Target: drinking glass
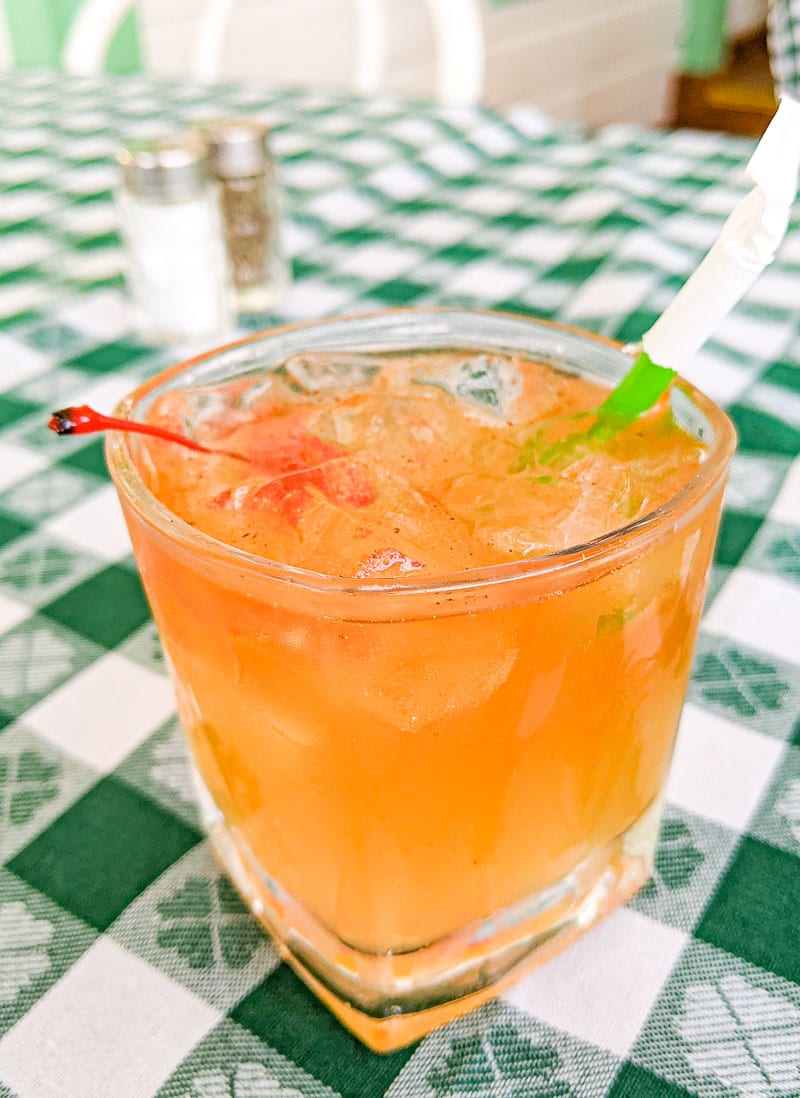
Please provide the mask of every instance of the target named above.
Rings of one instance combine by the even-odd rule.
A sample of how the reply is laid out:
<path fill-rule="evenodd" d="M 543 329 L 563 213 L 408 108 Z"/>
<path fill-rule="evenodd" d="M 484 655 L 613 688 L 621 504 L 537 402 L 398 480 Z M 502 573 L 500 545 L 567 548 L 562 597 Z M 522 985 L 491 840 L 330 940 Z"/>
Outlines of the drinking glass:
<path fill-rule="evenodd" d="M 647 517 L 563 552 L 445 575 L 342 579 L 267 560 L 226 544 L 188 525 L 160 502 L 142 480 L 136 437 L 111 433 L 106 449 L 146 591 L 159 629 L 190 748 L 204 822 L 221 862 L 288 962 L 345 1025 L 376 1051 L 398 1048 L 492 996 L 535 964 L 546 960 L 640 888 L 651 872 L 664 790 L 707 582 L 735 431 L 724 413 L 690 385 L 680 381 L 670 395 L 678 423 L 705 443 L 706 458 L 682 490 Z M 407 310 L 277 329 L 201 356 L 151 379 L 121 403 L 117 414 L 142 420 L 163 393 L 268 373 L 301 351 L 424 352 L 442 348 L 518 354 L 610 386 L 631 366 L 620 347 L 580 331 L 509 316 L 468 311 Z"/>

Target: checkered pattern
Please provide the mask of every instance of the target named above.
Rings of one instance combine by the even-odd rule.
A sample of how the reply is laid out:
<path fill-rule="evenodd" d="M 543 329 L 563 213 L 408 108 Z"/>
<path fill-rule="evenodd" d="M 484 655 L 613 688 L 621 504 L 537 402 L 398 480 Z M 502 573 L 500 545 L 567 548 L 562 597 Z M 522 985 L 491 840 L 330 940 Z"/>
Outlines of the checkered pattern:
<path fill-rule="evenodd" d="M 48 408 L 80 399 L 103 407 L 185 349 L 155 350 L 135 338 L 121 281 L 110 158 L 118 141 L 217 113 L 250 112 L 270 122 L 288 196 L 286 238 L 296 278 L 280 314 L 248 319 L 248 326 L 383 306 L 434 302 L 494 307 L 569 321 L 624 340 L 639 338 L 696 264 L 745 186 L 742 170 L 752 144 L 707 134 L 612 127 L 590 137 L 571 126 L 555 128 L 532 112 L 442 111 L 387 99 L 362 102 L 312 95 L 158 85 L 139 78 L 98 84 L 32 74 L 0 77 L 0 684 L 0 1096 L 18 1098 L 465 1098 L 789 1098 L 800 1093 L 800 459 L 800 233 L 795 223 L 777 261 L 691 367 L 692 378 L 729 409 L 740 433 L 704 625 L 674 766 L 654 879 L 632 903 L 498 1001 L 408 1049 L 383 1058 L 369 1053 L 345 1032 L 282 964 L 216 867 L 201 834 L 158 643 L 96 439 L 56 439 L 43 428 Z"/>
<path fill-rule="evenodd" d="M 800 0 L 770 0 L 770 6 L 768 10 L 768 39 L 771 67 L 778 94 L 800 98 Z"/>

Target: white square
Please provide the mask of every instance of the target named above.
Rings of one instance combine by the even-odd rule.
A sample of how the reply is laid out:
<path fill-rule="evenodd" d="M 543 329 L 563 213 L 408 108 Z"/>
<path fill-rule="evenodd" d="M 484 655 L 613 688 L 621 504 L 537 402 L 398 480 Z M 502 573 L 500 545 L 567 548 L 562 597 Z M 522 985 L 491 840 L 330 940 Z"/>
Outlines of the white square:
<path fill-rule="evenodd" d="M 11 388 L 50 368 L 53 361 L 51 356 L 27 346 L 9 335 L 0 332 L 0 391 Z"/>
<path fill-rule="evenodd" d="M 780 490 L 769 512 L 769 517 L 774 520 L 796 525 L 800 524 L 800 459 L 796 459 L 790 468 L 784 480 Z"/>
<path fill-rule="evenodd" d="M 492 302 L 501 301 L 514 295 L 531 282 L 531 273 L 520 267 L 507 267 L 490 260 L 474 263 L 459 271 L 446 287 L 447 293 L 472 296 Z"/>
<path fill-rule="evenodd" d="M 18 602 L 2 592 L 0 592 L 0 633 L 10 630 L 28 617 L 32 612 L 30 608 Z"/>
<path fill-rule="evenodd" d="M 52 290 L 42 282 L 27 281 L 25 282 L 14 282 L 0 287 L 0 317 L 10 317 L 22 312 L 33 309 L 42 304 L 51 296 Z"/>
<path fill-rule="evenodd" d="M 370 166 L 384 163 L 392 159 L 396 154 L 393 146 L 383 140 L 367 136 L 360 136 L 337 142 L 337 154 L 345 159 L 354 163 Z"/>
<path fill-rule="evenodd" d="M 558 231 L 545 225 L 537 225 L 521 231 L 513 236 L 510 246 L 505 249 L 506 254 L 512 257 L 527 259 L 545 266 L 554 266 L 562 262 L 573 254 L 578 245 L 583 239 L 583 235 L 570 231 Z"/>
<path fill-rule="evenodd" d="M 762 304 L 772 309 L 781 308 L 795 312 L 798 306 L 798 285 L 796 272 L 782 271 L 778 269 L 769 269 L 760 275 L 753 286 L 747 292 L 747 300 L 752 303 Z"/>
<path fill-rule="evenodd" d="M 350 228 L 363 223 L 375 217 L 379 211 L 375 203 L 364 197 L 346 189 L 336 190 L 319 195 L 310 202 L 307 208 L 308 212 L 317 217 L 340 229 Z"/>
<path fill-rule="evenodd" d="M 316 160 L 300 160 L 283 166 L 281 174 L 283 180 L 287 186 L 302 190 L 317 191 L 341 185 L 345 179 L 345 172 L 335 164 Z"/>
<path fill-rule="evenodd" d="M 576 223 L 596 220 L 618 209 L 620 205 L 620 197 L 616 191 L 598 189 L 584 190 L 567 199 L 558 206 L 557 220 L 562 223 Z"/>
<path fill-rule="evenodd" d="M 667 800 L 685 809 L 740 832 L 745 829 L 763 794 L 783 751 L 782 741 L 748 729 L 688 702 L 682 716 L 679 735 L 666 790 Z"/>
<path fill-rule="evenodd" d="M 491 157 L 502 157 L 513 154 L 519 144 L 518 138 L 507 128 L 496 123 L 487 121 L 471 132 L 469 136 L 470 142 L 480 148 Z"/>
<path fill-rule="evenodd" d="M 319 235 L 306 226 L 287 219 L 282 226 L 281 235 L 281 244 L 284 255 L 288 257 L 295 257 L 318 243 Z"/>
<path fill-rule="evenodd" d="M 41 454 L 4 441 L 0 440 L 0 491 L 34 473 L 39 471 L 48 464 L 46 458 Z"/>
<path fill-rule="evenodd" d="M 124 264 L 124 250 L 120 247 L 95 248 L 85 252 L 67 253 L 63 260 L 62 267 L 63 272 L 67 277 L 88 282 L 116 276 L 122 271 Z"/>
<path fill-rule="evenodd" d="M 565 309 L 565 315 L 571 318 L 590 317 L 603 317 L 611 315 L 625 315 L 635 310 L 648 295 L 654 283 L 654 277 L 648 274 L 636 273 L 604 273 L 600 272 L 588 279 L 582 286 L 578 287 Z"/>
<path fill-rule="evenodd" d="M 130 332 L 134 325 L 134 309 L 123 293 L 115 290 L 106 290 L 80 297 L 61 308 L 57 314 L 60 320 L 74 328 L 99 340 L 109 342 L 116 340 Z"/>
<path fill-rule="evenodd" d="M 305 280 L 294 284 L 281 305 L 281 312 L 289 319 L 304 319 L 313 318 L 337 311 L 350 299 L 350 291 L 311 280 Z"/>
<path fill-rule="evenodd" d="M 43 531 L 63 541 L 109 561 L 119 560 L 131 552 L 132 547 L 114 485 L 106 485 L 81 502 L 44 524 Z"/>
<path fill-rule="evenodd" d="M 518 186 L 531 189 L 535 191 L 546 190 L 556 186 L 564 181 L 564 171 L 550 164 L 533 161 L 529 161 L 512 168 L 507 177 L 510 182 Z"/>
<path fill-rule="evenodd" d="M 700 218 L 688 212 L 674 215 L 663 222 L 662 229 L 669 238 L 699 249 L 708 249 L 716 240 L 720 231 L 720 225 L 718 221 L 712 218 Z"/>
<path fill-rule="evenodd" d="M 791 325 L 787 322 L 779 323 L 773 319 L 768 321 L 746 315 L 734 313 L 721 322 L 714 334 L 715 341 L 728 346 L 738 352 L 754 356 L 760 360 L 771 361 L 779 357 L 792 333 Z"/>
<path fill-rule="evenodd" d="M 432 189 L 433 184 L 429 176 L 415 166 L 403 163 L 389 165 L 371 174 L 366 181 L 371 186 L 398 201 L 403 202 L 416 199 Z"/>
<path fill-rule="evenodd" d="M 63 685 L 26 713 L 26 724 L 56 746 L 101 772 L 108 772 L 115 768 L 126 755 L 146 739 L 175 711 L 173 690 L 166 678 L 111 651 Z"/>
<path fill-rule="evenodd" d="M 121 373 L 113 373 L 101 377 L 92 384 L 83 386 L 81 394 L 81 403 L 85 403 L 94 408 L 102 414 L 112 414 L 118 403 L 134 389 L 139 385 L 136 379 Z"/>
<path fill-rule="evenodd" d="M 19 222 L 43 216 L 54 209 L 58 201 L 54 196 L 43 191 L 21 190 L 0 195 L 0 220 L 7 222 Z"/>
<path fill-rule="evenodd" d="M 525 198 L 516 191 L 512 191 L 501 187 L 486 185 L 470 188 L 460 200 L 459 204 L 462 209 L 482 214 L 491 217 L 502 216 L 513 211 L 518 211 L 523 203 Z"/>
<path fill-rule="evenodd" d="M 538 1020 L 622 1057 L 628 1053 L 688 939 L 684 933 L 623 907 L 591 930 L 563 953 L 525 978 L 502 997 Z"/>
<path fill-rule="evenodd" d="M 398 139 L 406 143 L 420 148 L 441 140 L 442 134 L 440 129 L 432 122 L 412 115 L 390 124 L 387 128 L 387 132 Z"/>
<path fill-rule="evenodd" d="M 778 577 L 741 567 L 731 575 L 716 598 L 704 620 L 704 631 L 730 638 L 743 644 L 760 649 L 790 663 L 800 663 L 800 587 Z"/>
<path fill-rule="evenodd" d="M 106 938 L 100 938 L 0 1041 L 0 1079 L 20 1098 L 138 1098 L 155 1094 L 190 1051 L 221 1019 L 221 1013 L 147 963 Z"/>
<path fill-rule="evenodd" d="M 721 185 L 715 185 L 707 188 L 697 196 L 694 204 L 696 209 L 705 213 L 716 214 L 726 218 L 744 196 L 744 190 L 737 190 Z"/>
<path fill-rule="evenodd" d="M 476 230 L 476 220 L 446 210 L 429 212 L 409 220 L 400 227 L 399 232 L 405 238 L 439 247 L 443 247 L 465 239 Z"/>
<path fill-rule="evenodd" d="M 359 247 L 350 252 L 339 268 L 339 272 L 376 282 L 384 281 L 394 278 L 407 271 L 420 259 L 417 250 L 397 246 L 388 242 L 377 242 Z"/>
<path fill-rule="evenodd" d="M 25 267 L 38 263 L 55 253 L 54 243 L 42 235 L 22 233 L 13 233 L 0 238 L 0 270 L 9 271 Z"/>
<path fill-rule="evenodd" d="M 461 144 L 454 141 L 438 145 L 433 148 L 422 157 L 423 161 L 442 174 L 452 178 L 457 178 L 470 173 L 474 170 L 478 162 L 478 156 Z"/>
<path fill-rule="evenodd" d="M 734 402 L 750 384 L 752 379 L 751 372 L 744 366 L 732 363 L 708 349 L 701 349 L 681 367 L 681 375 L 694 384 L 702 392 L 715 401 L 724 405 Z"/>
<path fill-rule="evenodd" d="M 785 421 L 792 426 L 800 428 L 800 392 L 793 392 L 775 385 L 767 384 L 758 384 L 748 396 L 747 402 L 750 406 L 765 412 L 769 415 Z"/>

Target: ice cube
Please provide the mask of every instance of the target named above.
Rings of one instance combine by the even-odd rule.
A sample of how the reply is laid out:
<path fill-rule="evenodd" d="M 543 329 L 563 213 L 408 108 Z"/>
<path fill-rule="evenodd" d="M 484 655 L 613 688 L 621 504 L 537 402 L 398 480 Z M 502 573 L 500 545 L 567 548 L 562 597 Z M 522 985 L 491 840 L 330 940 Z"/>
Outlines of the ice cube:
<path fill-rule="evenodd" d="M 277 373 L 288 377 L 305 391 L 314 393 L 322 390 L 359 388 L 365 386 L 379 372 L 381 368 L 374 355 L 347 353 L 308 352 L 289 357 Z"/>
<path fill-rule="evenodd" d="M 519 372 L 512 359 L 505 356 L 479 354 L 449 362 L 434 361 L 431 365 L 434 369 L 424 368 L 417 373 L 416 382 L 439 387 L 475 409 L 503 419 L 510 418 L 513 404 L 521 391 L 521 381 Z"/>

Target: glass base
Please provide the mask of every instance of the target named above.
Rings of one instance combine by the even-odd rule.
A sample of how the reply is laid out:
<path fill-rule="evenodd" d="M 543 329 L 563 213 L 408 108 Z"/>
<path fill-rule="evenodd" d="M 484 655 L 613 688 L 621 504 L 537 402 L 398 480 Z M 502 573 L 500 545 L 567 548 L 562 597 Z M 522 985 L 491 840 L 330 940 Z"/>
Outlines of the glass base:
<path fill-rule="evenodd" d="M 639 890 L 650 877 L 661 812 L 661 803 L 654 804 L 623 833 L 585 860 L 562 881 L 424 947 L 401 953 L 366 953 L 344 943 L 305 910 L 259 868 L 243 839 L 226 822 L 204 785 L 198 779 L 198 791 L 204 824 L 216 853 L 251 910 L 274 939 L 281 956 L 336 1017 L 363 1042 L 378 1053 L 399 1049 L 494 997 L 533 968 L 546 961 Z"/>

